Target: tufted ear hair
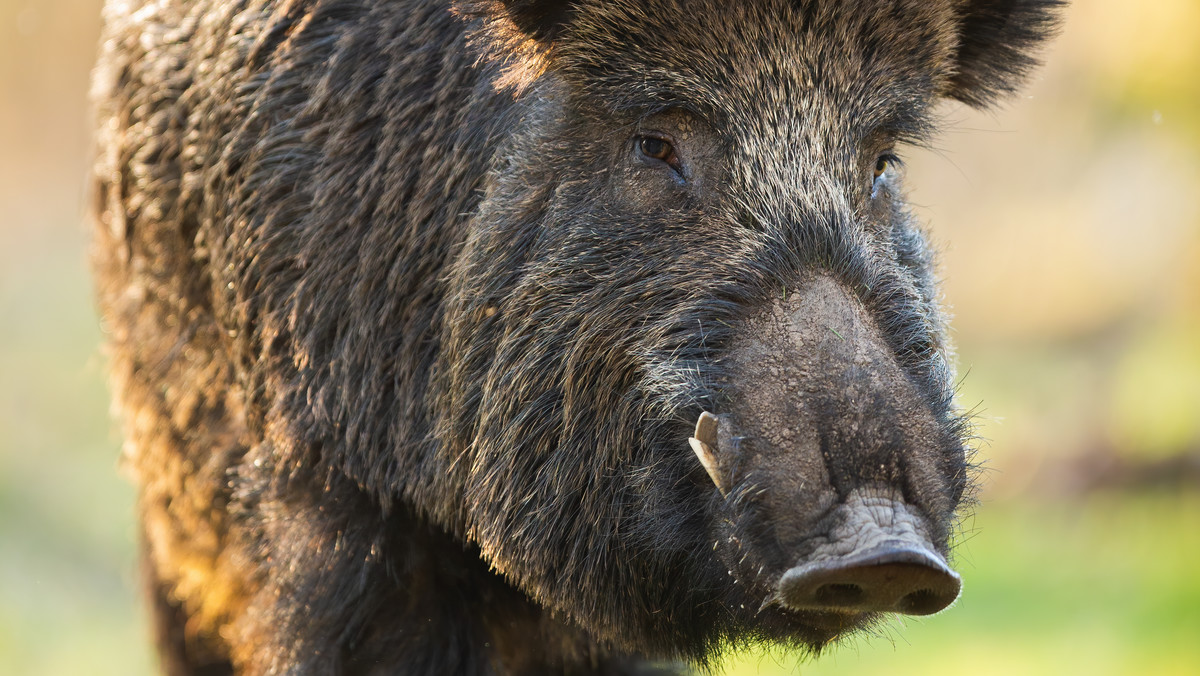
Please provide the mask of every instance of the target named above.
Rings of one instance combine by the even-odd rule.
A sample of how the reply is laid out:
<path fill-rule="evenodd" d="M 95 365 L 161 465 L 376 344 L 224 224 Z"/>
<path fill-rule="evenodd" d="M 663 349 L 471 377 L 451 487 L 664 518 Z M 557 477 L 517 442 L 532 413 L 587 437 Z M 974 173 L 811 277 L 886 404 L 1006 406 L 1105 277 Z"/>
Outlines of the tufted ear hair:
<path fill-rule="evenodd" d="M 571 0 L 457 0 L 453 5 L 455 13 L 474 21 L 475 27 L 471 33 L 471 39 L 485 60 L 496 62 L 502 65 L 495 83 L 496 89 L 511 89 L 518 94 L 546 69 L 553 44 L 570 21 L 575 2 Z"/>
<path fill-rule="evenodd" d="M 482 17 L 493 21 L 506 22 L 526 37 L 544 43 L 552 42 L 568 21 L 573 2 L 569 0 L 464 0 L 456 4 L 463 14 Z"/>
<path fill-rule="evenodd" d="M 523 34 L 540 42 L 552 42 L 571 16 L 571 0 L 481 0 L 472 2 L 460 2 L 465 6 L 475 6 L 469 13 L 482 14 L 496 18 L 506 18 Z"/>
<path fill-rule="evenodd" d="M 1013 93 L 1019 86 L 1030 69 L 1038 64 L 1033 54 L 1042 43 L 1057 32 L 1060 11 L 1066 3 L 1062 0 L 963 0 L 961 7 L 959 41 L 956 58 L 956 72 L 945 95 L 977 108 L 985 108 L 1001 96 Z"/>

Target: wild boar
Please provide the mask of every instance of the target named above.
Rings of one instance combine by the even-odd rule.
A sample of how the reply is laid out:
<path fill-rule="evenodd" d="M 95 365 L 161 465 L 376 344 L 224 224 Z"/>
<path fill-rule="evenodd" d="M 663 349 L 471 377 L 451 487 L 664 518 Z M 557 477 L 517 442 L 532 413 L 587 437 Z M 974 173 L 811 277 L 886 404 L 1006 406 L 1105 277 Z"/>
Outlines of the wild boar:
<path fill-rule="evenodd" d="M 1016 87 L 1056 20 L 1053 0 L 489 0 L 454 4 L 432 0 L 110 0 L 95 87 L 101 134 L 95 181 L 95 266 L 129 468 L 138 482 L 146 576 L 166 671 L 177 674 L 456 674 L 627 673 L 673 662 L 704 664 L 724 645 L 759 638 L 816 649 L 891 612 L 928 614 L 950 605 L 961 584 L 947 562 L 955 515 L 973 484 L 929 244 L 902 201 L 898 148 L 928 140 L 943 98 L 983 107 Z"/>

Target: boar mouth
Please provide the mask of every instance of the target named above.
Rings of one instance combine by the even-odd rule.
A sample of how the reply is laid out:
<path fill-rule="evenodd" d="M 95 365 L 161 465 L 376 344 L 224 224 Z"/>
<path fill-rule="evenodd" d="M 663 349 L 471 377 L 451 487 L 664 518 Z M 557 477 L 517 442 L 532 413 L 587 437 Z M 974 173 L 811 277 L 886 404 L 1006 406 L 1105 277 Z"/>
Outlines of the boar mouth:
<path fill-rule="evenodd" d="M 818 650 L 841 636 L 845 635 L 867 626 L 875 616 L 867 613 L 848 613 L 833 611 L 801 611 L 789 613 L 795 622 L 803 628 L 799 631 L 805 641 L 813 650 Z"/>

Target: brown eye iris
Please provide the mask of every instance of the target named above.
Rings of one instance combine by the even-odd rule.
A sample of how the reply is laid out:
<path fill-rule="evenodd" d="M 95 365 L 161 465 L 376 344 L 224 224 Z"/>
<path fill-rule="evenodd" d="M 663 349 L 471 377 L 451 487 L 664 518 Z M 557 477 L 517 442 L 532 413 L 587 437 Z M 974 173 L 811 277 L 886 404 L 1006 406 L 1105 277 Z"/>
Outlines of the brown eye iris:
<path fill-rule="evenodd" d="M 643 155 L 650 158 L 668 162 L 672 160 L 674 153 L 674 148 L 670 143 L 660 138 L 646 136 L 641 138 L 639 142 L 639 148 Z"/>
<path fill-rule="evenodd" d="M 881 156 L 877 160 L 874 170 L 874 179 L 879 179 L 887 170 L 891 162 L 889 157 L 885 156 Z"/>

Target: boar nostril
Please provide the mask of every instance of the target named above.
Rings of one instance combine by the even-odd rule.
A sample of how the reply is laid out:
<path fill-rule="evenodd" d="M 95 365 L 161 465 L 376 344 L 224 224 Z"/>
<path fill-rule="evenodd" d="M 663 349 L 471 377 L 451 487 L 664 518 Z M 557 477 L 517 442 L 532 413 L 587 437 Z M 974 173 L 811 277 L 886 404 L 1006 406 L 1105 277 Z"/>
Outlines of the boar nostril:
<path fill-rule="evenodd" d="M 861 586 L 856 584 L 840 583 L 825 584 L 816 590 L 814 597 L 817 602 L 833 607 L 850 607 L 859 605 L 862 601 L 865 593 Z"/>

